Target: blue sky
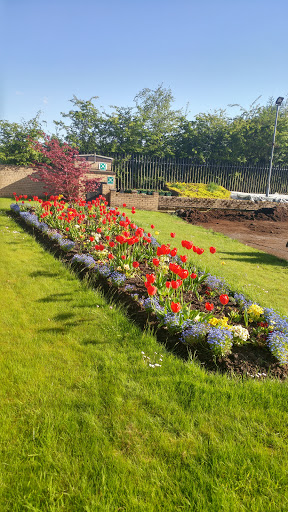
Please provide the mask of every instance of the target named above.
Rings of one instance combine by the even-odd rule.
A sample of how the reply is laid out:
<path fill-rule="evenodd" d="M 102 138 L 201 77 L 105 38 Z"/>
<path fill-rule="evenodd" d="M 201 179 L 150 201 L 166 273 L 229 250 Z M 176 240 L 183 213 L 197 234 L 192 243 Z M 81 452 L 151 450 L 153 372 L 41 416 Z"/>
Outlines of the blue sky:
<path fill-rule="evenodd" d="M 81 0 L 0 0 L 1 35 L 0 40 L 1 55 L 0 118 L 12 121 L 29 120 L 41 109 L 43 119 L 47 121 L 47 131 L 53 131 L 53 120 L 61 119 L 60 111 L 67 112 L 72 106 L 69 100 L 75 95 L 84 100 L 98 95 L 96 106 L 108 109 L 109 105 L 132 106 L 135 95 L 143 88 L 155 89 L 159 84 L 171 89 L 175 99 L 174 108 L 185 108 L 188 103 L 190 120 L 198 113 L 212 111 L 236 103 L 246 108 L 260 95 L 260 104 L 265 104 L 270 97 L 288 96 L 287 36 L 288 0 L 246 0 L 201 0 Z M 234 116 L 236 109 L 228 109 Z"/>

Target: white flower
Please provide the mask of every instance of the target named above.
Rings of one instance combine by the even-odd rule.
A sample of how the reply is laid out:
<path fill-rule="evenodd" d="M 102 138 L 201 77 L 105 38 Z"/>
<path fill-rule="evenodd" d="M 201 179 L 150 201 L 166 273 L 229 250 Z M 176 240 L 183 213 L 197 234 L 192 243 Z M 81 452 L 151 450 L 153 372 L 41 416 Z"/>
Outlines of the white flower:
<path fill-rule="evenodd" d="M 233 337 L 244 342 L 248 340 L 250 336 L 248 330 L 240 325 L 233 325 L 231 328 L 232 334 L 233 332 Z"/>

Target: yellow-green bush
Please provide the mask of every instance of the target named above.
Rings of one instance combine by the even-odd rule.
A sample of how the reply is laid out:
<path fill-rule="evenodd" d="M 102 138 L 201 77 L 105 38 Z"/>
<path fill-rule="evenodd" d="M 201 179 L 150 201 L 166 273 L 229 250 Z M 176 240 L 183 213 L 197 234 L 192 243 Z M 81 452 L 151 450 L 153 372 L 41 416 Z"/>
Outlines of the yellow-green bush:
<path fill-rule="evenodd" d="M 204 183 L 183 183 L 178 182 L 174 183 L 165 183 L 168 190 L 177 192 L 180 196 L 187 197 L 212 198 L 230 199 L 230 191 L 221 186 L 214 183 L 202 184 Z"/>

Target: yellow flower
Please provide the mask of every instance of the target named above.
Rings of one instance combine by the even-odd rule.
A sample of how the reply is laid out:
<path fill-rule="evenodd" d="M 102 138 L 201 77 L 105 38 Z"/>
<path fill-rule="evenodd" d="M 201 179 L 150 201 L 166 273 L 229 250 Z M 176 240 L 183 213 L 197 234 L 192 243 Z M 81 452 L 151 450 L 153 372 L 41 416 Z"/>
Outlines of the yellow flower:
<path fill-rule="evenodd" d="M 211 325 L 213 326 L 217 326 L 229 328 L 231 327 L 228 324 L 228 318 L 226 317 L 222 317 L 224 318 L 219 319 L 215 317 L 213 317 L 207 322 Z"/>
<path fill-rule="evenodd" d="M 215 326 L 218 324 L 219 319 L 215 317 L 212 317 L 208 322 L 210 325 Z"/>
<path fill-rule="evenodd" d="M 155 235 L 159 235 L 159 232 L 157 231 L 155 231 Z"/>
<path fill-rule="evenodd" d="M 256 304 L 252 304 L 248 309 L 247 311 L 249 318 L 250 321 L 257 321 L 264 312 L 264 311 L 260 306 Z"/>

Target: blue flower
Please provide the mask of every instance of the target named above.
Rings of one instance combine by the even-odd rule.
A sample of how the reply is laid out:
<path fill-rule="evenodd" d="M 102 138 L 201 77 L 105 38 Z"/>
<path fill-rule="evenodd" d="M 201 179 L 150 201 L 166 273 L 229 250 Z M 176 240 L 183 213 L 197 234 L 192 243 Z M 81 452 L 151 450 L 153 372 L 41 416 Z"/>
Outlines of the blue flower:
<path fill-rule="evenodd" d="M 254 301 L 247 300 L 243 294 L 235 293 L 234 296 L 234 300 L 235 298 L 236 302 L 240 307 L 242 311 L 247 310 L 252 304 L 256 304 L 252 302 Z"/>
<path fill-rule="evenodd" d="M 108 277 L 111 273 L 111 268 L 109 267 L 110 266 L 105 264 L 101 265 L 100 264 L 95 267 L 95 271 L 97 271 L 100 275 L 104 277 Z"/>
<path fill-rule="evenodd" d="M 274 331 L 269 333 L 267 337 L 267 344 L 273 356 L 278 360 L 280 364 L 288 364 L 288 335 L 282 332 L 278 331 Z"/>
<path fill-rule="evenodd" d="M 83 264 L 86 268 L 93 268 L 96 264 L 96 263 L 92 256 L 91 256 L 84 254 L 75 254 L 72 259 L 71 262 L 72 263 L 79 263 Z"/>
<path fill-rule="evenodd" d="M 210 327 L 207 337 L 207 341 L 214 354 L 218 356 L 222 356 L 230 352 L 232 345 L 233 334 L 229 330 L 215 327 Z"/>
<path fill-rule="evenodd" d="M 222 280 L 210 274 L 208 274 L 205 281 L 211 290 L 216 290 L 220 293 L 225 293 L 228 289 L 228 287 L 224 280 Z"/>
<path fill-rule="evenodd" d="M 20 209 L 19 205 L 16 203 L 14 203 L 10 205 L 10 209 L 16 213 L 20 213 L 21 210 Z"/>
<path fill-rule="evenodd" d="M 184 322 L 182 328 L 182 332 L 181 341 L 186 344 L 191 345 L 196 344 L 204 340 L 207 334 L 209 327 L 206 323 L 202 322 L 193 322 L 191 325 L 191 321 L 187 320 L 189 321 Z"/>
<path fill-rule="evenodd" d="M 114 285 L 120 286 L 126 280 L 126 276 L 122 273 L 115 271 L 111 273 L 110 272 L 109 280 L 110 278 Z"/>
<path fill-rule="evenodd" d="M 63 236 L 59 233 L 58 232 L 53 230 L 49 230 L 48 232 L 47 230 L 47 234 L 50 240 L 54 241 L 60 244 L 60 243 L 63 239 Z"/>
<path fill-rule="evenodd" d="M 74 248 L 75 244 L 73 241 L 69 240 L 63 240 L 63 239 L 59 241 L 59 244 L 62 249 L 67 252 L 71 251 Z"/>
<path fill-rule="evenodd" d="M 157 298 L 152 296 L 147 298 L 143 301 L 143 305 L 146 310 L 155 312 L 158 317 L 159 314 L 159 317 L 164 310 L 164 309 L 162 306 L 161 307 Z"/>
<path fill-rule="evenodd" d="M 26 223 L 32 227 L 39 228 L 40 224 L 40 223 L 37 216 L 28 212 L 20 212 L 20 216 Z"/>
<path fill-rule="evenodd" d="M 265 309 L 264 310 L 264 316 L 265 320 L 269 325 L 273 327 L 273 330 L 280 331 L 284 333 L 288 334 L 288 318 L 286 317 L 283 318 L 278 314 L 271 308 L 267 308 Z"/>

